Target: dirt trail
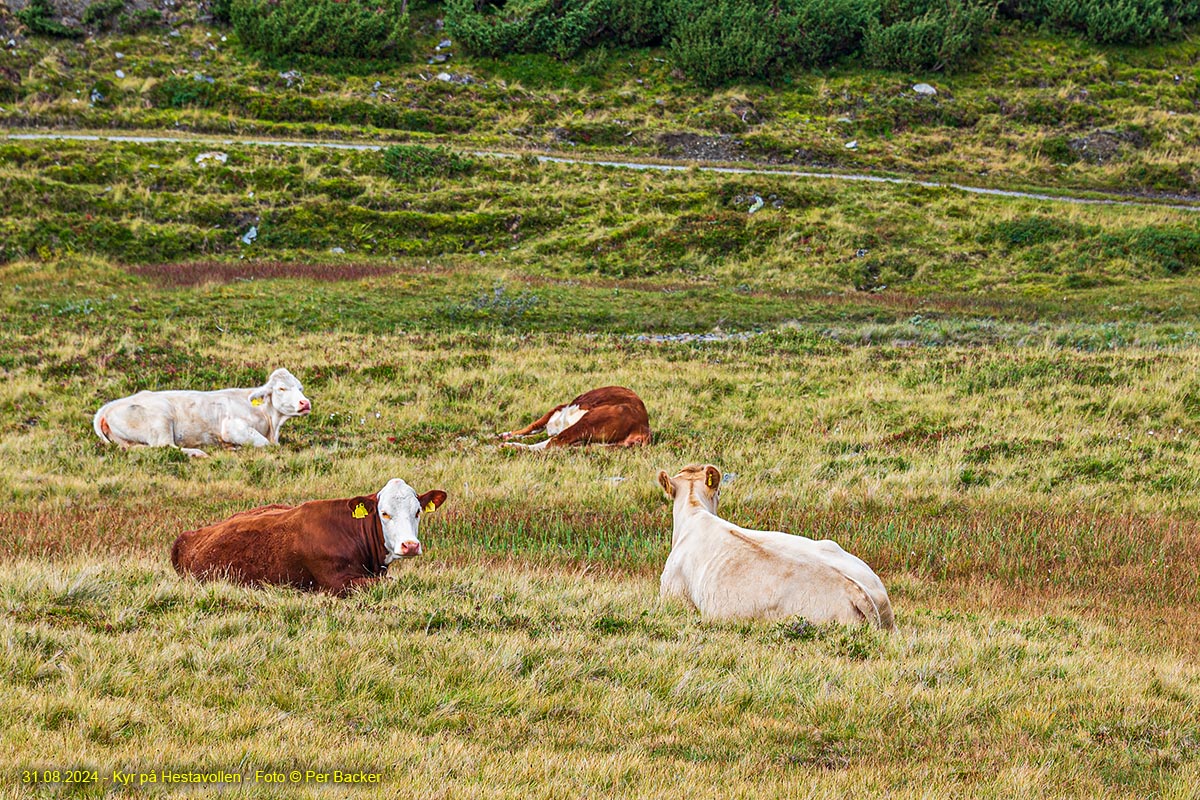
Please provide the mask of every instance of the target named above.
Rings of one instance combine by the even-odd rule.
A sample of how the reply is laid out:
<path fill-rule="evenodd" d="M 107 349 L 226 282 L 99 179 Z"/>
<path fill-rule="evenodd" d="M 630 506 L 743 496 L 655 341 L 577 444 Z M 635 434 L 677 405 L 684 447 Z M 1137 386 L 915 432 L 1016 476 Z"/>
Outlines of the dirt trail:
<path fill-rule="evenodd" d="M 979 195 L 1085 205 L 1138 206 L 1199 212 L 1200 204 L 1157 202 L 1151 199 L 1137 199 L 1106 192 L 1092 191 L 1090 197 L 1068 194 L 1052 194 L 999 189 L 898 177 L 887 177 L 857 173 L 841 173 L 747 167 L 708 166 L 693 162 L 669 164 L 533 155 L 539 162 L 570 165 L 670 172 L 692 170 L 718 174 L 780 176 L 814 179 L 900 185 L 944 189 Z M 6 134 L 9 140 L 43 141 L 56 140 L 154 144 L 162 143 L 235 146 L 289 147 L 365 151 L 383 150 L 389 144 L 366 144 L 339 142 L 263 139 L 228 139 L 204 137 L 74 134 L 55 133 Z M 494 151 L 462 150 L 472 156 L 490 158 L 518 158 L 529 154 Z"/>

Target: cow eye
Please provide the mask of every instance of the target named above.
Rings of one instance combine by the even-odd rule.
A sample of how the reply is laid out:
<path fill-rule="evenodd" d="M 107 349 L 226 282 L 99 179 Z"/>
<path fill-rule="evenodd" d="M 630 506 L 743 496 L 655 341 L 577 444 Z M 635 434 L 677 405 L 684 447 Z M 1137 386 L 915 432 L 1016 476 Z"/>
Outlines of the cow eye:
<path fill-rule="evenodd" d="M 382 519 L 389 520 L 391 519 L 391 515 L 389 513 L 385 512 L 381 512 Z"/>

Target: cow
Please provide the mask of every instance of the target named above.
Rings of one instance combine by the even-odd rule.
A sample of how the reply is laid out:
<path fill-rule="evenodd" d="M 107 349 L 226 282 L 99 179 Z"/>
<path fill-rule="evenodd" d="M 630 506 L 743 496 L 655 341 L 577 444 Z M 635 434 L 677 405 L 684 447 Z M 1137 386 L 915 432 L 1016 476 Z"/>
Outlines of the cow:
<path fill-rule="evenodd" d="M 311 402 L 304 395 L 299 380 L 287 369 L 276 369 L 264 385 L 254 388 L 235 388 L 213 391 L 143 391 L 105 404 L 94 414 L 93 427 L 100 439 L 127 448 L 138 446 L 173 446 L 192 457 L 206 457 L 203 446 L 219 445 L 230 447 L 249 445 L 256 447 L 278 444 L 281 427 L 290 418 L 311 413 Z"/>
<path fill-rule="evenodd" d="M 376 494 L 342 499 L 308 501 L 297 506 L 274 504 L 238 513 L 223 521 L 179 535 L 171 550 L 172 565 L 181 576 L 191 575 L 201 580 L 226 578 L 234 582 L 255 586 L 282 585 L 343 596 L 355 589 L 372 584 L 385 576 L 392 561 L 420 556 L 424 551 L 418 536 L 419 516 L 436 510 L 446 500 L 446 492 L 437 489 L 419 495 L 404 481 L 394 477 Z"/>
<path fill-rule="evenodd" d="M 609 386 L 585 392 L 568 403 L 560 404 L 526 427 L 498 434 L 505 440 L 529 435 L 545 430 L 549 438 L 534 445 L 506 442 L 507 446 L 539 451 L 554 447 L 593 444 L 628 447 L 649 444 L 651 435 L 646 408 L 642 400 L 630 389 L 617 386 Z"/>
<path fill-rule="evenodd" d="M 781 532 L 744 529 L 716 515 L 722 472 L 713 465 L 688 465 L 673 477 L 660 470 L 657 480 L 673 503 L 673 530 L 671 548 L 660 579 L 660 599 L 680 598 L 695 607 L 706 621 L 753 619 L 781 619 L 798 615 L 814 623 L 834 622 L 853 624 L 865 622 L 889 630 L 894 628 L 894 614 L 884 585 L 868 565 L 830 540 L 819 541 Z"/>

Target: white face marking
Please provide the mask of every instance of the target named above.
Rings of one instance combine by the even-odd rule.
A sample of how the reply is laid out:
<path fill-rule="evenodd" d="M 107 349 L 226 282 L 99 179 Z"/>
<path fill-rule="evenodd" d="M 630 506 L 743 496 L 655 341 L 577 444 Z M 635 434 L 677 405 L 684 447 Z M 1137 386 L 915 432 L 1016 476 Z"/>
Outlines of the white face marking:
<path fill-rule="evenodd" d="M 387 553 L 385 563 L 389 563 L 398 558 L 419 555 L 423 552 L 418 536 L 418 526 L 421 509 L 416 492 L 402 479 L 391 479 L 378 494 L 378 505 L 377 512 L 380 516 Z"/>
<path fill-rule="evenodd" d="M 283 415 L 289 417 L 307 414 L 311 411 L 311 403 L 303 393 L 301 384 L 295 376 L 286 369 L 277 369 L 268 379 L 271 401 L 275 409 Z"/>
<path fill-rule="evenodd" d="M 551 416 L 546 426 L 546 433 L 551 437 L 556 436 L 582 419 L 589 411 L 574 405 L 568 405 Z"/>

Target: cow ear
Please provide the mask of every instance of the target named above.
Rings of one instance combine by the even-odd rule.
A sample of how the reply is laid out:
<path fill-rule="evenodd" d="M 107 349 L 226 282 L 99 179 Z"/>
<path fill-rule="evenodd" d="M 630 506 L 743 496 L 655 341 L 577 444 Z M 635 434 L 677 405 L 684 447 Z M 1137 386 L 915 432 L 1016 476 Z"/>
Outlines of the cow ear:
<path fill-rule="evenodd" d="M 248 398 L 251 405 L 256 406 L 260 406 L 271 397 L 270 383 L 252 390 Z"/>
<path fill-rule="evenodd" d="M 658 481 L 669 498 L 674 498 L 675 494 L 675 488 L 668 475 L 665 471 L 660 470 L 658 474 Z"/>
<path fill-rule="evenodd" d="M 375 513 L 377 506 L 376 499 L 372 496 L 361 496 L 347 500 L 347 506 L 350 516 L 354 519 L 363 519 Z"/>
<path fill-rule="evenodd" d="M 432 490 L 419 496 L 418 498 L 422 511 L 426 513 L 431 513 L 443 504 L 447 497 L 446 491 L 438 490 Z"/>
<path fill-rule="evenodd" d="M 704 484 L 711 490 L 716 491 L 721 483 L 722 477 L 721 471 L 713 465 L 707 465 L 705 468 L 706 479 Z"/>

